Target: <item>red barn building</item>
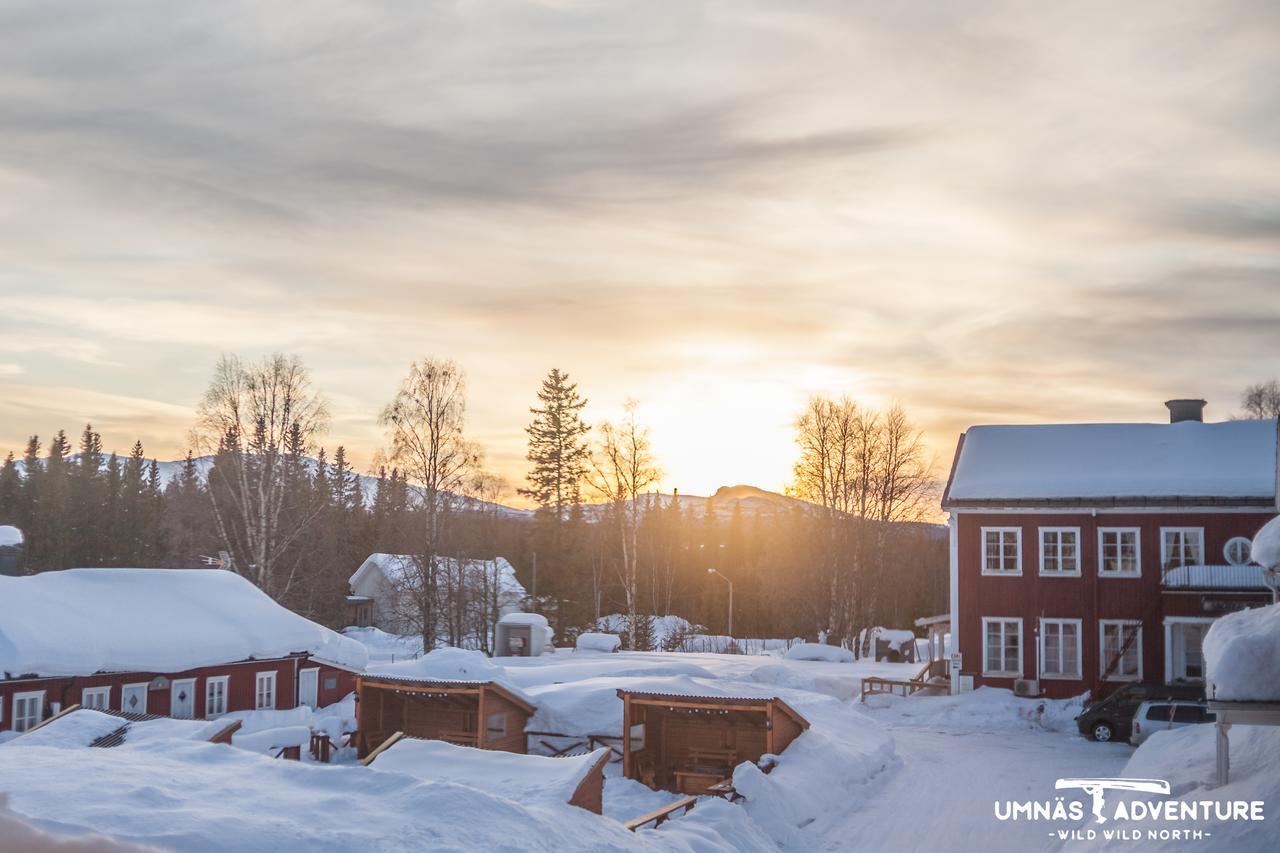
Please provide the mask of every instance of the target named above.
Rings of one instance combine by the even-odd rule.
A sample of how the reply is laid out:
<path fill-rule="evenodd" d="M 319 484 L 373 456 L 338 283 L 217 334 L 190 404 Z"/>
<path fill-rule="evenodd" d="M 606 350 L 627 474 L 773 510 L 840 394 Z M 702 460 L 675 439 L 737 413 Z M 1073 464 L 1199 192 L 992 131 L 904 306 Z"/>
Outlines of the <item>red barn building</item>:
<path fill-rule="evenodd" d="M 960 439 L 942 505 L 949 514 L 952 626 L 961 660 L 951 679 L 953 692 L 987 684 L 1029 695 L 1068 697 L 1088 690 L 1100 697 L 1127 681 L 1174 683 L 1203 681 L 1202 639 L 1212 621 L 1226 612 L 1271 602 L 1261 566 L 1249 562 L 1250 538 L 1277 513 L 1277 421 L 1264 420 L 1203 423 L 1201 400 L 1174 400 L 1168 424 L 1086 424 L 971 427 Z"/>
<path fill-rule="evenodd" d="M 0 577 L 0 730 L 24 731 L 69 705 L 185 718 L 213 718 L 228 712 L 259 709 L 289 709 L 304 704 L 322 708 L 354 691 L 354 676 L 368 662 L 365 647 L 280 606 L 243 577 L 221 570 L 125 569 L 73 569 L 21 577 Z"/>

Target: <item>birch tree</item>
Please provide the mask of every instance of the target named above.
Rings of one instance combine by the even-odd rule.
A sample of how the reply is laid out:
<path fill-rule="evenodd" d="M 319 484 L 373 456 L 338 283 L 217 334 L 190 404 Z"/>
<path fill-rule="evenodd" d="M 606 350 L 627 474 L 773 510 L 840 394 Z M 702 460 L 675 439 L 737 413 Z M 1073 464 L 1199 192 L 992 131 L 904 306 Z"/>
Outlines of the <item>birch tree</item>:
<path fill-rule="evenodd" d="M 299 452 L 309 452 L 329 423 L 327 401 L 313 389 L 308 370 L 297 357 L 277 353 L 252 363 L 233 355 L 224 355 L 215 366 L 213 378 L 197 410 L 197 420 L 192 436 L 193 445 L 206 451 L 216 451 L 216 461 L 208 476 L 215 528 L 224 546 L 233 558 L 233 568 L 276 599 L 286 596 L 296 576 L 296 567 L 282 571 L 279 566 L 286 551 L 305 532 L 315 517 L 315 512 L 288 513 L 289 483 L 296 479 Z"/>

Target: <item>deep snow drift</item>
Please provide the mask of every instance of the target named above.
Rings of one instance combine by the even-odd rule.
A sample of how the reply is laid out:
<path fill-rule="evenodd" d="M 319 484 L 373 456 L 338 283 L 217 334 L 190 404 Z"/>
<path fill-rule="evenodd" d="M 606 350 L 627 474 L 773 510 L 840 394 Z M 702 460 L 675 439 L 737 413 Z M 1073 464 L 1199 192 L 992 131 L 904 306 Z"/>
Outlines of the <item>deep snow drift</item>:
<path fill-rule="evenodd" d="M 1210 697 L 1222 700 L 1241 701 L 1280 701 L 1280 604 L 1229 613 L 1216 620 L 1205 637 L 1203 647 Z"/>

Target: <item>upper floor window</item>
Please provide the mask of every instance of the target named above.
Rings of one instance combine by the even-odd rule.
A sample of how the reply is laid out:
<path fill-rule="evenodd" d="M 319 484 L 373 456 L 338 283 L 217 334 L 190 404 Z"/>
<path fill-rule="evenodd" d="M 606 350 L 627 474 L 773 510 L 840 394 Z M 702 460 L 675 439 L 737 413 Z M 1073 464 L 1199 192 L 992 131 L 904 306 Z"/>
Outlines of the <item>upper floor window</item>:
<path fill-rule="evenodd" d="M 995 528 L 983 527 L 982 532 L 982 572 L 998 574 L 1021 574 L 1021 529 L 1016 527 L 1005 527 Z"/>
<path fill-rule="evenodd" d="M 1204 565 L 1203 528 L 1161 528 L 1162 539 L 1161 562 L 1163 569 L 1169 569 L 1192 565 Z"/>
<path fill-rule="evenodd" d="M 1099 528 L 1099 576 L 1140 575 L 1140 532 L 1138 528 Z"/>
<path fill-rule="evenodd" d="M 1251 559 L 1251 541 L 1248 537 L 1238 536 L 1229 539 L 1224 548 L 1224 556 L 1228 565 L 1240 566 L 1247 565 Z"/>
<path fill-rule="evenodd" d="M 1045 527 L 1040 529 L 1040 574 L 1059 575 L 1080 575 L 1079 547 L 1080 528 L 1055 528 Z"/>

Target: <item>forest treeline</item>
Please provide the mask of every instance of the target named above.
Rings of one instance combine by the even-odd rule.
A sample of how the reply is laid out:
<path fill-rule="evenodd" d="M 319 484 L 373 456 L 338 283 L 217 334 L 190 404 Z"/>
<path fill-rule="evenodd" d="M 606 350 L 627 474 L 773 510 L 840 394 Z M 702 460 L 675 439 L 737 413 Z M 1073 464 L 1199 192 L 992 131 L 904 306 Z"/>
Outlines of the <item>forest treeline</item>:
<path fill-rule="evenodd" d="M 936 507 L 935 472 L 904 409 L 872 410 L 847 399 L 813 398 L 796 419 L 797 461 L 789 496 L 744 500 L 734 491 L 704 499 L 655 492 L 663 475 L 635 405 L 618 421 L 588 425 L 583 416 L 586 401 L 565 373 L 552 369 L 538 390 L 527 430 L 529 473 L 519 492 L 538 509 L 514 514 L 501 505 L 510 488 L 485 469 L 482 449 L 466 437 L 466 378 L 454 362 L 432 358 L 414 363 L 380 418 L 389 442 L 364 480 L 350 466 L 344 446 L 329 451 L 319 443 L 328 423 L 327 405 L 298 358 L 277 354 L 254 362 L 227 355 L 218 363 L 190 435 L 191 452 L 166 478 L 139 442 L 124 458 L 104 452 L 99 434 L 86 425 L 75 444 L 61 431 L 45 445 L 33 435 L 20 458 L 11 453 L 0 469 L 0 523 L 14 523 L 26 532 L 26 573 L 80 566 L 197 567 L 224 553 L 231 566 L 285 605 L 335 628 L 346 624 L 347 579 L 371 552 L 411 554 L 415 568 L 402 583 L 406 615 L 429 647 L 448 634 L 449 609 L 465 591 L 451 585 L 446 558 L 509 558 L 530 595 L 529 608 L 546 614 L 564 639 L 611 612 L 627 615 L 629 644 L 647 644 L 646 615 L 678 614 L 716 634 L 728 630 L 728 578 L 734 591 L 733 630 L 738 637 L 827 636 L 839 642 L 876 623 L 907 627 L 915 617 L 946 611 L 947 543 L 944 529 L 920 522 Z"/>

